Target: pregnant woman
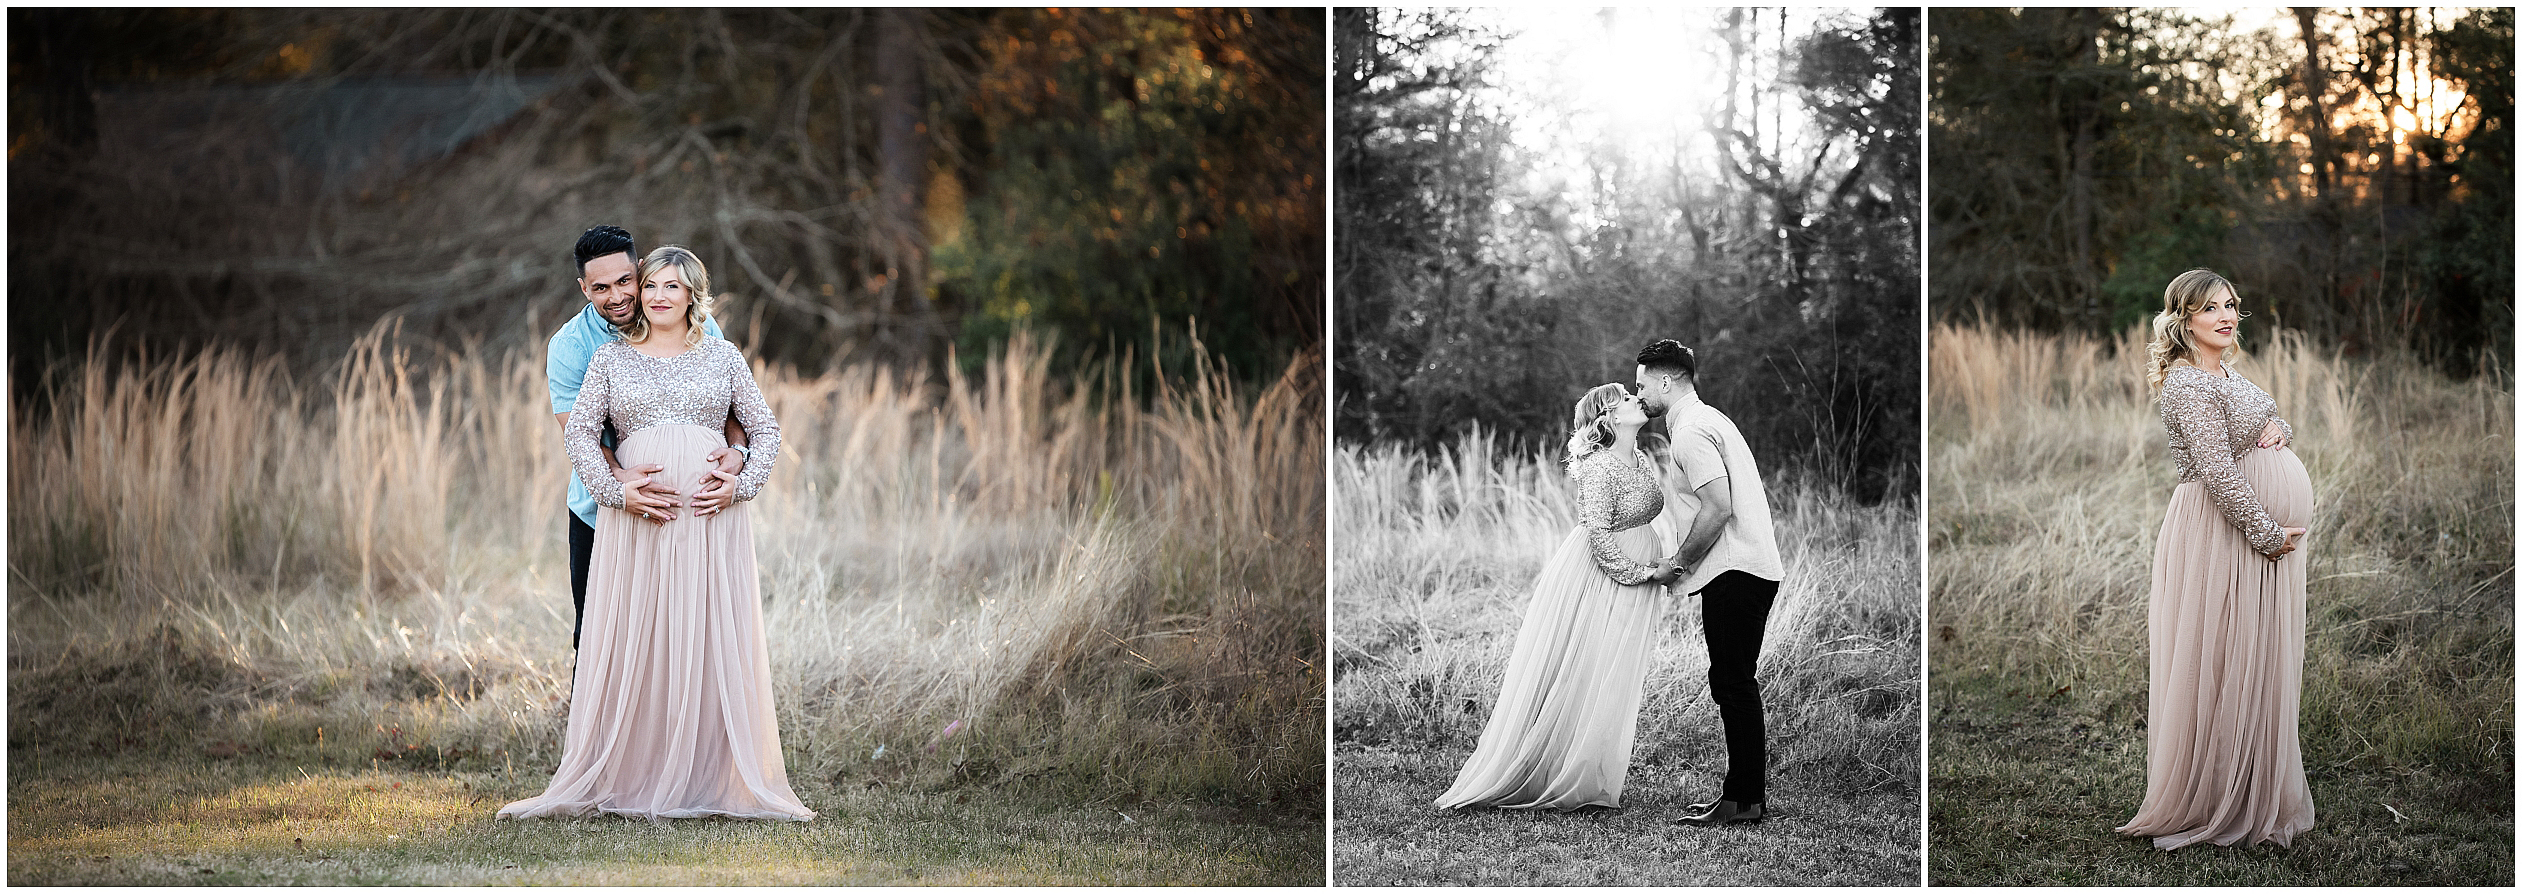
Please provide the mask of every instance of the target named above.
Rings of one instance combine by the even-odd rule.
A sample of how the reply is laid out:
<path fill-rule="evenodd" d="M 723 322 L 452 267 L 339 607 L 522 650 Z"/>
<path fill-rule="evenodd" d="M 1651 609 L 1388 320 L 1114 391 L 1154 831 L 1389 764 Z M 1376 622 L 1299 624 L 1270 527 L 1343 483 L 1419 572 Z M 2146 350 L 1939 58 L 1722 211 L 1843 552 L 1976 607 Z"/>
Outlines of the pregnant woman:
<path fill-rule="evenodd" d="M 2297 733 L 2306 622 L 2306 558 L 2300 551 L 2313 510 L 2312 489 L 2305 468 L 2290 448 L 2291 428 L 2275 414 L 2274 400 L 2228 364 L 2242 315 L 2233 285 L 2213 272 L 2197 268 L 2169 283 L 2150 345 L 2149 383 L 2160 388 L 2160 411 L 2179 478 L 2157 541 L 2151 579 L 2146 794 L 2137 815 L 2117 831 L 2151 838 L 2165 851 L 2201 841 L 2223 846 L 2271 841 L 2284 846 L 2315 821 Z"/>
<path fill-rule="evenodd" d="M 606 813 L 656 820 L 710 816 L 801 821 L 815 817 L 787 783 L 774 709 L 747 500 L 758 494 L 777 458 L 780 431 L 746 363 L 732 343 L 703 333 L 711 302 L 706 269 L 684 248 L 669 245 L 653 251 L 639 268 L 641 313 L 634 315 L 619 339 L 595 350 L 564 436 L 574 468 L 601 506 L 589 574 L 585 622 L 560 766 L 543 795 L 505 806 L 499 818 L 580 817 Z M 733 482 L 737 503 L 713 514 L 627 511 L 624 490 L 601 453 L 598 432 L 608 419 L 623 436 L 615 452 L 624 467 L 659 464 L 658 478 L 686 495 L 712 477 Z M 731 412 L 751 440 L 751 455 L 740 478 L 717 470 L 706 457 L 726 445 L 722 426 Z"/>
<path fill-rule="evenodd" d="M 1434 802 L 1443 809 L 1485 805 L 1507 808 L 1618 807 L 1633 747 L 1645 671 L 1663 606 L 1662 585 L 1676 576 L 1650 525 L 1664 506 L 1653 459 L 1638 447 L 1638 430 L 1649 418 L 1640 400 L 1615 383 L 1589 390 L 1575 406 L 1567 472 L 1577 488 L 1579 521 L 1538 575 L 1494 710 L 1476 747 L 1450 788 Z"/>

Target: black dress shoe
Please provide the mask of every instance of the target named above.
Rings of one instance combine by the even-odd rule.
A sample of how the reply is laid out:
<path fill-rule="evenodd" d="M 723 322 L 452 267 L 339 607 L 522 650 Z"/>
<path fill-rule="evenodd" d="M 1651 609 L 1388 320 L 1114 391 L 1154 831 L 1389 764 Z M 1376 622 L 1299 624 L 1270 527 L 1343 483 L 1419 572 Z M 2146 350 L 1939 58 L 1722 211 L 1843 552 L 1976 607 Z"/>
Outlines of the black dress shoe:
<path fill-rule="evenodd" d="M 1692 812 L 1674 821 L 1679 824 L 1705 826 L 1760 823 L 1765 817 L 1765 802 L 1754 802 L 1748 805 L 1739 805 L 1731 801 L 1721 800 L 1707 804 L 1693 805 Z"/>

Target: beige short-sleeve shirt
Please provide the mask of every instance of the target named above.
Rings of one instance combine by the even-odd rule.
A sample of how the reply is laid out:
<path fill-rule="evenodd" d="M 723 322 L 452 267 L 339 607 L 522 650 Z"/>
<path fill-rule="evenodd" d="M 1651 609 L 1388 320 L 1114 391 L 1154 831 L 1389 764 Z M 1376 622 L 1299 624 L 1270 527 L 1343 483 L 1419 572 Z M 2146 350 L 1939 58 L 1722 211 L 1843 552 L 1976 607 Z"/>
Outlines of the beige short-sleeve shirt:
<path fill-rule="evenodd" d="M 1729 482 L 1733 513 L 1716 542 L 1697 567 L 1673 589 L 1680 593 L 1696 593 L 1725 571 L 1738 570 L 1769 581 L 1783 580 L 1783 564 L 1776 546 L 1769 504 L 1753 455 L 1733 422 L 1692 393 L 1674 402 L 1665 417 L 1671 445 L 1671 456 L 1686 486 L 1667 511 L 1674 513 L 1676 536 L 1684 536 L 1700 504 L 1696 489 L 1721 478 Z"/>

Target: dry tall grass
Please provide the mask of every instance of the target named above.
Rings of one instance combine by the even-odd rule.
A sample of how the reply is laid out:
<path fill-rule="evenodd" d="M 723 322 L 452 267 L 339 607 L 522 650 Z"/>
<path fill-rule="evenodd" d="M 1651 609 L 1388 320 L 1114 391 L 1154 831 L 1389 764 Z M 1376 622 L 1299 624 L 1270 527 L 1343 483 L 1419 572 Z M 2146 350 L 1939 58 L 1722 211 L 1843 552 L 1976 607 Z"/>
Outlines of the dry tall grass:
<path fill-rule="evenodd" d="M 2508 370 L 2488 369 L 2464 383 L 2402 358 L 2357 359 L 2283 333 L 2254 344 L 2236 366 L 2273 395 L 2315 486 L 2317 511 L 2306 548 L 2312 560 L 2303 725 L 2307 764 L 2359 772 L 2419 766 L 2511 780 L 2513 683 L 2513 398 Z M 2073 693 L 2116 722 L 2142 720 L 2146 694 L 2146 602 L 2154 538 L 2175 483 L 2157 413 L 2142 376 L 2142 336 L 2134 331 L 2117 342 L 1939 325 L 1930 353 L 1931 675 L 1936 679 L 1998 679 L 2027 691 Z"/>
<path fill-rule="evenodd" d="M 1335 453 L 1336 519 L 1334 663 L 1338 690 L 1335 738 L 1344 746 L 1395 746 L 1467 757 L 1485 722 L 1539 567 L 1575 525 L 1574 495 L 1554 454 L 1506 451 L 1476 431 L 1437 455 L 1344 445 Z M 1918 573 L 1915 506 L 1906 502 L 1870 507 L 1805 487 L 1775 485 L 1771 497 L 1787 575 L 1769 620 L 1761 664 L 1771 744 L 1772 789 L 1799 803 L 1837 792 L 1915 792 L 1918 766 Z M 1707 791 L 1656 791 L 1656 797 L 1711 794 L 1725 766 L 1721 729 L 1705 686 L 1706 655 L 1695 598 L 1671 600 L 1646 683 L 1631 785 L 1649 791 L 1695 773 Z"/>
<path fill-rule="evenodd" d="M 977 378 L 936 382 L 863 365 L 809 378 L 776 366 L 755 371 L 786 435 L 777 470 L 754 508 L 777 700 L 792 773 L 891 782 L 1021 780 L 1092 795 L 1320 802 L 1323 415 L 1318 357 L 1301 357 L 1267 387 L 1243 387 L 1209 366 L 1178 372 L 1183 384 L 1143 398 L 1105 382 L 1053 380 L 1039 347 L 1018 339 Z M 9 428 L 9 654 L 12 747 L 116 750 L 241 739 L 245 747 L 288 750 L 317 741 L 364 762 L 373 748 L 428 743 L 432 757 L 506 751 L 523 773 L 556 757 L 571 663 L 561 455 L 538 353 L 415 350 L 381 327 L 326 381 L 299 383 L 276 363 L 221 350 L 114 366 L 91 360 L 48 383 L 48 408 L 15 407 Z"/>

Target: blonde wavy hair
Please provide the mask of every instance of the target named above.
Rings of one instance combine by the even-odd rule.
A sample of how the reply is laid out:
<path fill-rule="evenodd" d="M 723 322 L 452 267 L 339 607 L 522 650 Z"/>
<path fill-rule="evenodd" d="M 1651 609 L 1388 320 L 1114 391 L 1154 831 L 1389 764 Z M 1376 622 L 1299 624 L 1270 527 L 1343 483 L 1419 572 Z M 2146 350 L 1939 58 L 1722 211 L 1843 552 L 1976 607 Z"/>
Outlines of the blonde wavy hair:
<path fill-rule="evenodd" d="M 1611 383 L 1597 386 L 1586 392 L 1575 404 L 1572 416 L 1572 432 L 1567 445 L 1568 458 L 1572 461 L 1588 455 L 1612 443 L 1614 435 L 1607 413 L 1609 408 L 1628 397 L 1628 390 L 1622 385 Z"/>
<path fill-rule="evenodd" d="M 2154 317 L 2148 347 L 2149 361 L 2146 378 L 2150 390 L 2160 390 L 2167 375 L 2174 364 L 2184 360 L 2196 364 L 2198 351 L 2185 324 L 2188 319 L 2205 308 L 2219 288 L 2231 292 L 2239 301 L 2239 292 L 2227 279 L 2205 268 L 2194 268 L 2175 277 L 2164 289 L 2164 309 Z M 2236 350 L 2229 345 L 2219 357 L 2220 362 L 2231 358 Z"/>
<path fill-rule="evenodd" d="M 687 348 L 696 345 L 705 337 L 704 325 L 710 319 L 715 297 L 710 291 L 708 274 L 704 265 L 686 248 L 676 245 L 668 245 L 652 250 L 640 264 L 638 278 L 643 296 L 646 283 L 668 267 L 674 268 L 691 299 L 686 310 L 687 327 L 683 340 Z M 645 314 L 644 303 L 639 311 L 633 314 L 630 321 L 619 327 L 624 340 L 632 344 L 643 344 L 652 332 Z"/>

